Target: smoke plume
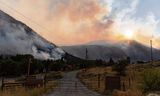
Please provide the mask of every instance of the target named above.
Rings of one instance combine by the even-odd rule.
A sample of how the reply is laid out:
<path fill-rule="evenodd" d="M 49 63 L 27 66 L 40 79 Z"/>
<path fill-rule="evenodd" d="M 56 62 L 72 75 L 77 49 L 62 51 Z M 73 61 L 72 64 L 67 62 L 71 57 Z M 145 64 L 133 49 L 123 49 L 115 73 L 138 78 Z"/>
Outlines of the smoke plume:
<path fill-rule="evenodd" d="M 157 29 L 159 22 L 155 17 L 153 13 L 149 13 L 145 18 L 139 18 L 135 17 L 135 14 L 137 10 L 137 5 L 139 4 L 140 0 L 34 0 L 36 1 L 30 0 L 1 0 L 6 3 L 20 12 L 24 15 L 30 18 L 34 18 L 32 19 L 39 24 L 40 24 L 46 28 L 41 27 L 36 24 L 35 24 L 16 13 L 14 11 L 2 4 L 1 9 L 10 14 L 11 14 L 19 20 L 21 20 L 31 27 L 48 40 L 55 43 L 60 45 L 69 44 L 71 45 L 76 44 L 80 44 L 91 41 L 100 40 L 107 40 L 115 42 L 120 41 L 125 39 L 123 35 L 126 31 L 130 30 L 134 32 L 134 36 L 135 37 L 131 38 L 142 43 L 148 45 L 149 40 L 147 39 L 154 39 L 155 44 L 153 46 L 159 48 L 158 41 L 159 41 L 157 35 L 153 38 L 152 38 Z"/>
<path fill-rule="evenodd" d="M 51 59 L 56 60 L 54 59 L 59 59 L 63 56 L 64 52 L 60 49 L 55 46 L 55 45 L 50 43 L 43 38 L 41 37 L 31 29 L 29 27 L 18 21 L 17 21 L 3 12 L 1 10 L 0 13 L 0 54 L 12 55 L 19 54 L 31 54 L 37 58 L 40 59 Z"/>

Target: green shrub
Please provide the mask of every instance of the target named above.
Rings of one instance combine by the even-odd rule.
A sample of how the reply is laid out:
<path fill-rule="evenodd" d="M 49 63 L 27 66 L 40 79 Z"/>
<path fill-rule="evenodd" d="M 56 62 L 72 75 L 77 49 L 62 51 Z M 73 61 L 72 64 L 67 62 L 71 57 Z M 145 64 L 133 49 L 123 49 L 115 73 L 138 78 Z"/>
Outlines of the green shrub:
<path fill-rule="evenodd" d="M 152 91 L 159 91 L 160 89 L 160 69 L 152 69 L 144 71 L 143 75 L 142 76 L 142 88 L 145 92 Z"/>

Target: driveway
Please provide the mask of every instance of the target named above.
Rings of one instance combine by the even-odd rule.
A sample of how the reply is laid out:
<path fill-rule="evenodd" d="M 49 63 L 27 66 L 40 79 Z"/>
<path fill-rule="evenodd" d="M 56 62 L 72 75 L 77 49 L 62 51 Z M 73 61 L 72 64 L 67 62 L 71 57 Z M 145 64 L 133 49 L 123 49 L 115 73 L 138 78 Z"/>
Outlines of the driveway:
<path fill-rule="evenodd" d="M 64 76 L 60 81 L 60 86 L 57 88 L 56 89 L 54 92 L 46 96 L 103 96 L 99 94 L 90 90 L 81 83 L 80 80 L 77 79 L 76 76 L 78 72 L 79 71 L 72 71 L 74 72 L 69 72 L 64 75 Z"/>

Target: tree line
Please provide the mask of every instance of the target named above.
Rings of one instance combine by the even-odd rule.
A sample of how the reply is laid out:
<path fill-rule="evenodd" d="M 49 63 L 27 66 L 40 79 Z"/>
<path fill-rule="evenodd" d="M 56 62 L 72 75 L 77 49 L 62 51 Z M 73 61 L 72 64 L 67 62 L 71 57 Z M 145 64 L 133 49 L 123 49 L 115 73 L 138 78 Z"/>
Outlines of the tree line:
<path fill-rule="evenodd" d="M 1 55 L 0 58 L 0 76 L 4 75 L 7 76 L 16 76 L 27 75 L 28 67 L 29 62 L 30 64 L 30 74 L 37 74 L 46 72 L 51 71 L 68 71 L 80 69 L 85 68 L 97 67 L 98 65 L 99 67 L 110 66 L 115 65 L 114 69 L 117 70 L 121 71 L 123 74 L 123 71 L 122 71 L 124 67 L 123 65 L 125 61 L 122 62 L 123 64 L 115 63 L 113 59 L 111 58 L 108 62 L 101 60 L 86 60 L 78 58 L 68 54 L 65 55 L 62 59 L 58 60 L 40 60 L 35 58 L 31 55 L 30 55 L 26 54 L 28 55 L 23 55 L 9 56 L 5 56 Z M 31 62 L 28 61 L 31 59 Z M 120 66 L 121 65 L 123 66 Z"/>

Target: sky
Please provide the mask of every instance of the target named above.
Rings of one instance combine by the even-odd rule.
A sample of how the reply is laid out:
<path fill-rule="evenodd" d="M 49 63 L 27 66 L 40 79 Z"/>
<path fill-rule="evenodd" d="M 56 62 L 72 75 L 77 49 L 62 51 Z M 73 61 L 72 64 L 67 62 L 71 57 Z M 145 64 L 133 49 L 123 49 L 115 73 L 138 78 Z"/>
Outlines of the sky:
<path fill-rule="evenodd" d="M 146 45 L 149 45 L 150 40 L 153 39 L 153 46 L 160 49 L 160 21 L 159 23 L 160 17 L 160 11 L 159 13 L 160 5 L 159 7 L 160 0 L 0 0 L 0 9 L 4 11 L 12 16 L 18 20 L 22 21 L 33 29 L 39 34 L 48 40 L 58 45 L 71 45 L 87 43 L 87 42 L 99 40 L 104 40 L 113 42 L 117 42 L 125 40 L 135 40 Z"/>

